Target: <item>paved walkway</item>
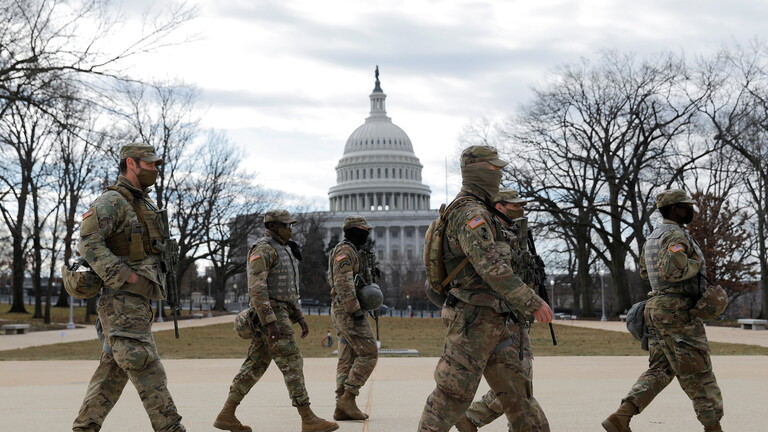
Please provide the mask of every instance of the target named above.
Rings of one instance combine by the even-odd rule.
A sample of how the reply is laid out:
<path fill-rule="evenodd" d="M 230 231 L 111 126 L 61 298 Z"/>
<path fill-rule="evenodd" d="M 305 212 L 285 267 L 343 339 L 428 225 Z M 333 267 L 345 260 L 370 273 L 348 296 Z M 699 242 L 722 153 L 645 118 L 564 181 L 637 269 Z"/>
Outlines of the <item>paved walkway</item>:
<path fill-rule="evenodd" d="M 617 407 L 620 399 L 647 365 L 645 357 L 542 357 L 535 360 L 535 393 L 550 420 L 552 432 L 601 432 L 600 421 Z M 20 362 L 0 362 L 0 382 L 2 430 L 12 432 L 67 431 L 76 415 L 90 376 L 97 365 L 97 361 L 66 361 Z M 382 358 L 368 384 L 363 388 L 358 402 L 372 417 L 366 422 L 343 422 L 340 432 L 392 432 L 415 431 L 426 398 L 435 386 L 432 377 L 437 358 Z M 241 364 L 241 359 L 218 359 L 214 360 L 164 360 L 170 389 L 189 432 L 215 431 L 211 425 L 226 397 L 229 384 Z M 715 356 L 712 361 L 724 395 L 726 415 L 722 421 L 726 432 L 765 432 L 768 420 L 764 402 L 768 399 L 768 356 Z M 299 419 L 289 400 L 279 370 L 272 365 L 238 410 L 239 418 L 258 432 L 296 432 L 299 428 Z M 677 384 L 673 382 L 652 405 L 632 422 L 633 432 L 684 432 L 701 431 L 688 399 Z M 305 376 L 313 408 L 319 415 L 329 418 L 333 410 L 335 359 L 313 359 L 305 359 Z M 152 430 L 134 388 L 129 384 L 119 402 L 108 417 L 102 430 L 106 432 L 142 432 Z M 506 432 L 505 420 L 500 419 L 481 430 L 491 432 Z M 488 389 L 483 381 L 480 392 Z"/>
<path fill-rule="evenodd" d="M 600 432 L 599 422 L 618 406 L 620 399 L 648 364 L 644 356 L 624 357 L 538 357 L 535 362 L 535 394 L 546 412 L 554 432 Z M 0 422 L 4 432 L 68 431 L 98 361 L 0 361 Z M 433 373 L 437 358 L 382 358 L 369 382 L 362 390 L 359 402 L 372 417 L 366 422 L 343 422 L 340 431 L 381 432 L 415 431 L 425 399 L 434 388 Z M 243 359 L 207 359 L 203 360 L 164 360 L 170 388 L 189 431 L 216 431 L 210 426 L 226 396 L 232 378 L 237 372 Z M 724 395 L 726 415 L 723 421 L 724 431 L 764 432 L 768 423 L 765 402 L 768 398 L 768 356 L 713 356 L 714 368 Z M 254 431 L 293 432 L 299 430 L 299 419 L 289 400 L 278 368 L 270 367 L 265 376 L 246 398 L 238 411 L 241 420 L 254 427 Z M 632 422 L 633 432 L 676 432 L 701 431 L 689 401 L 677 383 L 672 383 L 652 405 Z M 305 359 L 305 375 L 314 411 L 329 419 L 333 410 L 335 359 Z M 104 424 L 104 432 L 127 432 L 150 431 L 149 422 L 134 388 L 128 385 L 121 399 Z M 88 327 L 68 331 L 38 332 L 25 335 L 0 336 L 0 349 L 6 349 L 95 338 L 94 328 Z M 710 340 L 768 346 L 768 331 L 752 331 L 709 326 L 707 330 Z M 575 321 L 559 321 L 556 325 L 573 325 L 617 331 L 627 331 L 623 322 Z M 187 327 L 232 322 L 234 315 L 181 321 L 181 328 Z M 507 431 L 503 418 L 481 430 L 491 432 Z M 155 323 L 154 330 L 172 329 L 172 322 Z M 478 396 L 488 389 L 483 381 Z"/>

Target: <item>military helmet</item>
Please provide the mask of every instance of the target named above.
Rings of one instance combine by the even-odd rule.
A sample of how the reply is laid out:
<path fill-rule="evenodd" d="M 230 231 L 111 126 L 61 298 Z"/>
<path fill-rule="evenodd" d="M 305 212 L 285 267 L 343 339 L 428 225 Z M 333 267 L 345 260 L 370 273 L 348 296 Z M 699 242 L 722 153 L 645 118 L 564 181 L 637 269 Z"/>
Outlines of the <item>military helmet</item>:
<path fill-rule="evenodd" d="M 529 201 L 520 197 L 518 190 L 508 189 L 501 189 L 498 194 L 494 197 L 493 201 L 494 203 L 498 202 L 517 203 L 524 204 Z"/>
<path fill-rule="evenodd" d="M 370 311 L 379 309 L 383 303 L 383 294 L 378 284 L 373 284 L 365 285 L 357 291 L 357 298 L 360 305 L 363 310 Z"/>
<path fill-rule="evenodd" d="M 131 143 L 125 145 L 120 148 L 119 157 L 121 161 L 130 157 L 137 157 L 146 162 L 155 162 L 156 165 L 160 165 L 165 161 L 157 155 L 153 146 L 143 143 Z"/>
<path fill-rule="evenodd" d="M 693 308 L 692 307 L 691 313 L 700 318 L 705 320 L 714 319 L 721 315 L 727 307 L 729 302 L 727 292 L 719 285 L 710 285 L 705 291 L 702 296 Z"/>
<path fill-rule="evenodd" d="M 500 159 L 496 148 L 489 146 L 471 146 L 463 150 L 460 158 L 461 164 L 461 168 L 471 164 L 481 162 L 488 162 L 500 168 L 506 166 L 508 162 Z"/>
<path fill-rule="evenodd" d="M 668 206 L 674 204 L 682 203 L 691 204 L 698 204 L 693 200 L 681 189 L 668 189 L 658 194 L 656 198 L 656 208 L 660 208 Z"/>
<path fill-rule="evenodd" d="M 87 268 L 83 258 L 79 258 L 71 267 L 64 265 L 60 269 L 62 276 L 62 283 L 67 293 L 76 298 L 85 299 L 97 296 L 103 286 L 103 280 L 91 269 Z"/>
<path fill-rule="evenodd" d="M 369 230 L 373 228 L 367 221 L 365 217 L 360 215 L 349 215 L 344 218 L 343 225 L 343 229 L 351 228 L 352 227 L 356 227 L 363 228 Z"/>
<path fill-rule="evenodd" d="M 252 307 L 250 307 L 237 314 L 234 320 L 234 331 L 240 338 L 247 339 L 253 339 L 256 335 L 256 331 L 254 325 L 254 317 L 256 317 L 256 310 Z"/>
<path fill-rule="evenodd" d="M 265 224 L 269 222 L 279 222 L 287 224 L 291 224 L 297 222 L 297 220 L 293 218 L 288 210 L 280 209 L 274 209 L 266 212 L 264 216 L 263 221 Z"/>

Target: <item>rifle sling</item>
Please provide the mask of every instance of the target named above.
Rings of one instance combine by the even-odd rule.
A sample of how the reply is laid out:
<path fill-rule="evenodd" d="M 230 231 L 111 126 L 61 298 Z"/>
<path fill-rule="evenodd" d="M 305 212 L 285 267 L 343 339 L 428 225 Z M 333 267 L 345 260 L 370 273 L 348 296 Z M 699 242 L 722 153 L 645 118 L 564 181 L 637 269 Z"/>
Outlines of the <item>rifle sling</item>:
<path fill-rule="evenodd" d="M 466 256 L 458 265 L 441 283 L 441 287 L 444 288 L 454 279 L 457 275 L 469 262 L 468 258 Z"/>

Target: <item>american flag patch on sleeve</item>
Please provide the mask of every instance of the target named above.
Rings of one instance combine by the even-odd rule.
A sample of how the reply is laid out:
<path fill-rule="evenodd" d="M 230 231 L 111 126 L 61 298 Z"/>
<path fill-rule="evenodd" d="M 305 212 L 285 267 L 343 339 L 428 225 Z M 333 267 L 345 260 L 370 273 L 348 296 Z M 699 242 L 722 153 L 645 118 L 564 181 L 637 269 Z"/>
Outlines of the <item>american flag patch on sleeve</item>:
<path fill-rule="evenodd" d="M 668 250 L 675 253 L 683 251 L 686 248 L 681 244 L 676 244 L 669 247 Z"/>
<path fill-rule="evenodd" d="M 348 257 L 347 256 L 345 253 L 341 253 L 335 257 L 335 261 L 339 262 L 340 261 Z"/>
<path fill-rule="evenodd" d="M 482 216 L 477 216 L 469 221 L 467 224 L 470 228 L 474 229 L 486 222 Z"/>
<path fill-rule="evenodd" d="M 94 214 L 94 212 L 93 208 L 90 208 L 89 210 L 82 215 L 82 220 L 84 220 L 90 216 Z"/>
<path fill-rule="evenodd" d="M 257 259 L 261 258 L 261 255 L 259 253 L 255 253 L 251 255 L 250 254 L 249 261 L 255 261 Z"/>

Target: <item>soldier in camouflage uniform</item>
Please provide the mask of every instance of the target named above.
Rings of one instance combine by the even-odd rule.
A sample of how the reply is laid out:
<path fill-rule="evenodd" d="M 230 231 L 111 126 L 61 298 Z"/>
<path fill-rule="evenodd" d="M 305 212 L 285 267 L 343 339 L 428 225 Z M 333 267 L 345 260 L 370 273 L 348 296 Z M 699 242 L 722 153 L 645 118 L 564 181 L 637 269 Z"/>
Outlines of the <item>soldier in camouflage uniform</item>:
<path fill-rule="evenodd" d="M 339 339 L 339 355 L 336 378 L 336 397 L 337 403 L 334 415 L 334 420 L 364 420 L 369 417 L 357 407 L 355 400 L 360 389 L 371 375 L 378 359 L 378 349 L 370 324 L 366 319 L 366 312 L 361 307 L 356 294 L 356 288 L 371 281 L 364 281 L 361 254 L 366 252 L 360 249 L 365 243 L 372 228 L 363 216 L 346 216 L 343 223 L 344 239 L 337 244 L 329 256 L 329 282 L 331 286 L 332 308 L 332 317 L 335 329 Z"/>
<path fill-rule="evenodd" d="M 301 258 L 298 245 L 292 241 L 292 224 L 297 221 L 285 210 L 269 210 L 263 218 L 267 232 L 250 249 L 247 259 L 247 276 L 250 307 L 254 308 L 258 322 L 253 323 L 256 333 L 251 342 L 247 357 L 233 381 L 224 406 L 213 424 L 216 428 L 235 432 L 251 432 L 251 427 L 242 424 L 235 416 L 235 410 L 245 396 L 264 374 L 273 359 L 283 375 L 293 406 L 297 407 L 302 421 L 301 426 L 303 432 L 328 432 L 338 429 L 338 425 L 318 417 L 312 412 L 303 376 L 303 359 L 295 340 L 292 324 L 298 323 L 302 331 L 301 338 L 308 336 L 309 328 L 303 316 L 299 303 L 299 277 L 298 262 Z"/>
<path fill-rule="evenodd" d="M 656 205 L 663 217 L 663 223 L 652 232 L 641 251 L 640 263 L 641 277 L 650 281 L 652 289 L 645 307 L 644 318 L 650 334 L 649 345 L 649 368 L 638 379 L 622 402 L 621 406 L 602 423 L 605 430 L 611 432 L 630 432 L 629 423 L 632 416 L 642 412 L 661 391 L 676 377 L 681 386 L 693 403 L 697 417 L 707 432 L 721 431 L 720 420 L 723 415 L 722 397 L 713 372 L 704 325 L 694 308 L 705 264 L 703 255 L 697 243 L 683 227 L 693 220 L 695 203 L 681 189 L 671 189 L 658 194 Z"/>
<path fill-rule="evenodd" d="M 116 403 L 129 379 L 136 388 L 155 431 L 174 432 L 185 431 L 175 405 L 167 388 L 166 376 L 151 331 L 153 316 L 150 300 L 163 300 L 165 296 L 165 278 L 160 268 L 160 251 L 156 248 L 162 240 L 163 227 L 155 205 L 148 195 L 150 187 L 156 182 L 157 166 L 164 163 L 151 146 L 144 144 L 128 144 L 120 149 L 120 174 L 117 182 L 96 199 L 82 218 L 78 251 L 104 283 L 104 291 L 99 299 L 97 329 L 103 348 L 100 363 L 91 380 L 84 400 L 73 426 L 73 432 L 98 431 L 107 415 Z"/>
<path fill-rule="evenodd" d="M 530 324 L 528 317 L 514 310 L 508 323 L 510 338 L 509 342 L 515 353 L 510 372 L 516 383 L 516 397 L 521 410 L 517 415 L 531 418 L 540 431 L 550 431 L 548 421 L 540 405 L 533 395 L 532 377 L 533 354 L 529 336 Z M 511 252 L 510 265 L 523 281 L 529 284 L 533 282 L 533 262 L 524 242 L 528 239 L 521 238 L 518 225 L 511 221 L 524 217 L 524 210 L 527 200 L 521 198 L 517 190 L 505 189 L 500 191 L 494 201 L 494 207 L 509 219 L 499 221 L 504 230 L 504 235 L 510 245 Z M 477 432 L 478 428 L 488 424 L 505 413 L 493 390 L 489 390 L 480 401 L 474 402 L 456 424 L 456 428 L 461 432 Z M 520 432 L 517 428 L 514 432 Z"/>
<path fill-rule="evenodd" d="M 428 398 L 420 420 L 418 431 L 447 432 L 468 409 L 483 375 L 497 396 L 511 426 L 517 431 L 539 431 L 533 419 L 519 415 L 521 409 L 517 383 L 509 365 L 519 363 L 518 351 L 509 343 L 511 335 L 506 322 L 510 312 L 519 311 L 526 315 L 532 314 L 539 322 L 550 322 L 553 316 L 552 309 L 514 272 L 509 263 L 510 246 L 503 234 L 503 227 L 493 215 L 491 200 L 497 195 L 501 178 L 500 169 L 508 163 L 500 160 L 495 148 L 487 146 L 473 146 L 464 150 L 461 157 L 462 187 L 456 199 L 460 200 L 447 215 L 443 248 L 446 271 L 449 275 L 466 258 L 469 262 L 448 285 L 449 294 L 441 313 L 443 321 L 448 328 L 444 350 L 434 374 L 437 387 Z"/>

